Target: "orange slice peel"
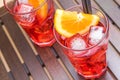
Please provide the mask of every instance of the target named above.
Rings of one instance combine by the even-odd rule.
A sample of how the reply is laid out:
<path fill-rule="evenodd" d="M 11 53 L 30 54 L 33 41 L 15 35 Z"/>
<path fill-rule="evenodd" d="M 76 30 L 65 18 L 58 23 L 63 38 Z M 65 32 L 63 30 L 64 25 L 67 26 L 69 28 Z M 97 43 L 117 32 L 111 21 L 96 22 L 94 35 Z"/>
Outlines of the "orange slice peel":
<path fill-rule="evenodd" d="M 75 11 L 68 11 L 57 9 L 55 13 L 54 22 L 54 26 L 57 32 L 63 36 L 66 37 L 70 37 L 78 33 L 83 34 L 84 34 L 89 31 L 90 27 L 98 24 L 99 20 L 99 17 L 96 15 L 91 14 L 87 14 L 80 12 L 82 13 L 78 13 Z"/>
<path fill-rule="evenodd" d="M 42 4 L 44 5 L 40 7 L 37 11 L 37 18 L 43 20 L 47 17 L 48 11 L 48 6 L 47 2 L 44 3 L 44 1 L 46 0 L 35 0 L 37 1 L 32 0 L 28 0 L 28 3 L 32 5 L 35 9 L 39 7 L 43 2 L 44 4 Z"/>

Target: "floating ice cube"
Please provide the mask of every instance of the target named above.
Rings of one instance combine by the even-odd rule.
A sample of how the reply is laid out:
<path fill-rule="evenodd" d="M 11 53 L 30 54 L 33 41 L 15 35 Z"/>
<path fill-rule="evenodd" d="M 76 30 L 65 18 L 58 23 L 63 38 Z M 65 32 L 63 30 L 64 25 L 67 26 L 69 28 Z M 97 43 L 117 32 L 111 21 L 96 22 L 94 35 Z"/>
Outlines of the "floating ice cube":
<path fill-rule="evenodd" d="M 86 44 L 84 40 L 83 39 L 78 37 L 78 38 L 73 39 L 71 42 L 71 48 L 74 49 L 78 50 L 85 49 L 86 48 Z"/>
<path fill-rule="evenodd" d="M 35 19 L 35 13 L 31 13 L 29 12 L 33 10 L 33 6 L 31 6 L 27 4 L 19 4 L 21 5 L 17 6 L 17 13 L 24 13 L 16 16 L 17 20 L 20 20 L 18 21 L 22 22 L 23 26 L 24 24 L 25 22 L 25 26 L 30 25 L 31 25 L 31 24 Z M 30 13 L 27 13 L 28 12 Z M 27 24 L 26 25 L 26 23 L 27 23 Z"/>
<path fill-rule="evenodd" d="M 18 13 L 24 13 L 29 12 L 33 10 L 33 7 L 29 5 L 25 4 L 20 4 L 20 6 L 18 10 Z"/>
<path fill-rule="evenodd" d="M 87 45 L 85 41 L 79 33 L 69 38 L 67 38 L 65 42 L 67 47 L 68 47 L 70 48 L 75 50 L 69 51 L 76 55 L 79 55 L 80 53 L 80 55 L 86 52 L 84 51 L 77 51 L 80 50 L 84 49 L 88 46 Z"/>
<path fill-rule="evenodd" d="M 24 4 L 20 4 L 20 6 L 18 8 L 18 12 L 16 13 L 24 13 L 26 14 L 22 14 L 18 16 L 20 17 L 18 19 L 23 22 L 28 22 L 28 24 L 34 21 L 35 19 L 35 17 L 33 13 L 26 13 L 31 11 L 33 10 L 33 7 L 29 5 Z"/>
<path fill-rule="evenodd" d="M 86 44 L 84 40 L 84 39 L 81 38 L 81 37 L 78 37 L 74 38 L 72 41 L 71 39 L 71 43 L 69 44 L 71 44 L 71 48 L 75 50 L 81 50 L 86 48 Z M 78 56 L 79 55 L 81 55 L 85 53 L 85 51 L 73 51 L 74 54 Z"/>
<path fill-rule="evenodd" d="M 91 26 L 89 37 L 89 43 L 93 45 L 93 44 L 97 44 L 103 37 L 104 33 L 104 31 L 103 27 L 99 26 L 93 26 L 92 28 Z"/>

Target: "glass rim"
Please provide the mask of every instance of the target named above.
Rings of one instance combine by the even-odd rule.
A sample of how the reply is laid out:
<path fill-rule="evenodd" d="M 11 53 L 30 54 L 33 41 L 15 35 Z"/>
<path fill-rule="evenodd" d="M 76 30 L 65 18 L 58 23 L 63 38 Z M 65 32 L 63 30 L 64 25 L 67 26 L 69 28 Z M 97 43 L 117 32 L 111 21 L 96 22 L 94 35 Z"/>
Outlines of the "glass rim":
<path fill-rule="evenodd" d="M 4 7 L 12 14 L 15 15 L 23 15 L 31 13 L 36 11 L 42 7 L 48 0 L 44 0 L 44 2 L 43 2 L 36 8 L 31 11 L 22 13 L 17 13 L 12 11 L 12 9 L 10 9 L 7 5 L 6 0 L 3 0 Z M 25 2 L 24 4 L 26 4 Z M 17 1 L 18 0 L 16 0 L 16 1 Z"/>
<path fill-rule="evenodd" d="M 56 33 L 55 35 L 56 31 L 54 27 L 53 29 L 53 33 L 56 40 L 60 45 L 61 46 L 66 49 L 76 51 L 83 51 L 92 49 L 99 45 L 101 43 L 103 42 L 101 41 L 104 41 L 107 35 L 108 33 L 109 35 L 109 21 L 105 14 L 106 13 L 104 13 L 100 10 L 94 7 L 91 8 L 94 9 L 100 12 L 100 14 L 101 12 L 104 17 L 106 22 L 106 28 L 105 33 L 102 39 L 96 44 L 87 48 L 83 49 L 73 49 L 63 45 L 57 38 Z M 81 10 L 82 8 L 82 6 L 80 5 L 76 5 L 71 7 L 67 9 L 64 10 L 69 10 L 76 7 L 80 7 Z M 105 25 L 104 24 L 104 26 L 105 26 Z M 59 33 L 58 32 L 58 34 L 59 34 Z"/>

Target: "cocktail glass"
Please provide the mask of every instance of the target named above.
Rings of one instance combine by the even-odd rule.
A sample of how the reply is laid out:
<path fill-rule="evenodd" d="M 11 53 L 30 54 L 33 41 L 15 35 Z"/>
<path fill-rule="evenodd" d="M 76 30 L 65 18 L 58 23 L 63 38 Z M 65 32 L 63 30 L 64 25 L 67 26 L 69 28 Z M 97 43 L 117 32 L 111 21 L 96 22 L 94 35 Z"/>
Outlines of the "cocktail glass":
<path fill-rule="evenodd" d="M 53 23 L 54 9 L 53 0 L 3 0 L 4 4 L 4 5 L 9 12 L 10 13 L 13 15 L 15 20 L 16 20 L 29 36 L 30 38 L 33 42 L 41 47 L 50 46 L 55 42 L 55 39 L 53 33 Z"/>
<path fill-rule="evenodd" d="M 69 38 L 64 37 L 61 35 L 54 29 L 54 31 L 53 31 L 57 42 L 58 42 L 59 46 L 60 44 L 64 52 L 67 56 L 70 61 L 74 67 L 76 71 L 80 75 L 87 79 L 96 78 L 98 78 L 106 72 L 107 68 L 106 53 L 108 45 L 109 29 L 108 19 L 107 18 L 104 13 L 97 9 L 93 7 L 92 8 L 92 14 L 93 14 L 97 15 L 100 19 L 99 23 L 95 26 L 91 26 L 89 31 L 86 33 L 82 35 L 81 35 L 78 33 Z M 83 12 L 82 6 L 78 5 L 79 6 L 74 6 L 68 9 L 65 10 L 69 11 L 77 11 L 78 13 Z M 68 47 L 71 46 L 73 47 Z M 69 28 L 69 25 L 68 26 Z"/>

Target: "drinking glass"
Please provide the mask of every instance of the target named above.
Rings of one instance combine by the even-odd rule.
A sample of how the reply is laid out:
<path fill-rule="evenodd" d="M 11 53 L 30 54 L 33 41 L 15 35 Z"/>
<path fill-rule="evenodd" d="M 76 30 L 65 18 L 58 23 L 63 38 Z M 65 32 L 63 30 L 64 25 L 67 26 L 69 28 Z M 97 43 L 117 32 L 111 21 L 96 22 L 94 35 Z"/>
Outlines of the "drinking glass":
<path fill-rule="evenodd" d="M 30 38 L 33 42 L 41 47 L 50 46 L 55 42 L 55 39 L 53 33 L 53 21 L 54 11 L 55 11 L 54 9 L 53 0 L 3 0 L 4 4 L 4 5 L 9 12 L 10 13 L 14 16 L 14 18 L 17 22 L 25 31 L 29 36 Z M 14 29 L 14 26 L 13 27 Z"/>
<path fill-rule="evenodd" d="M 87 79 L 98 78 L 106 72 L 107 68 L 106 53 L 108 45 L 109 29 L 109 25 L 108 20 L 104 13 L 97 9 L 93 7 L 92 8 L 92 14 L 97 15 L 100 19 L 99 23 L 95 26 L 91 26 L 90 30 L 85 34 L 83 35 L 81 35 L 78 33 L 73 36 L 69 38 L 66 38 L 61 35 L 54 29 L 53 30 L 56 40 L 60 46 L 61 46 L 63 51 L 70 61 L 74 67 L 76 72 L 80 75 Z M 84 11 L 81 5 L 79 5 L 71 7 L 65 10 L 70 11 L 75 11 L 79 13 Z M 82 47 L 84 46 L 88 46 L 82 49 L 79 49 L 78 47 Z M 67 46 L 70 45 L 74 47 L 76 47 L 76 48 L 77 49 L 73 48 Z M 102 38 L 100 39 L 101 34 L 102 34 Z M 92 35 L 93 37 L 89 36 Z M 72 41 L 73 39 L 73 43 Z M 69 28 L 69 25 L 68 26 Z"/>

